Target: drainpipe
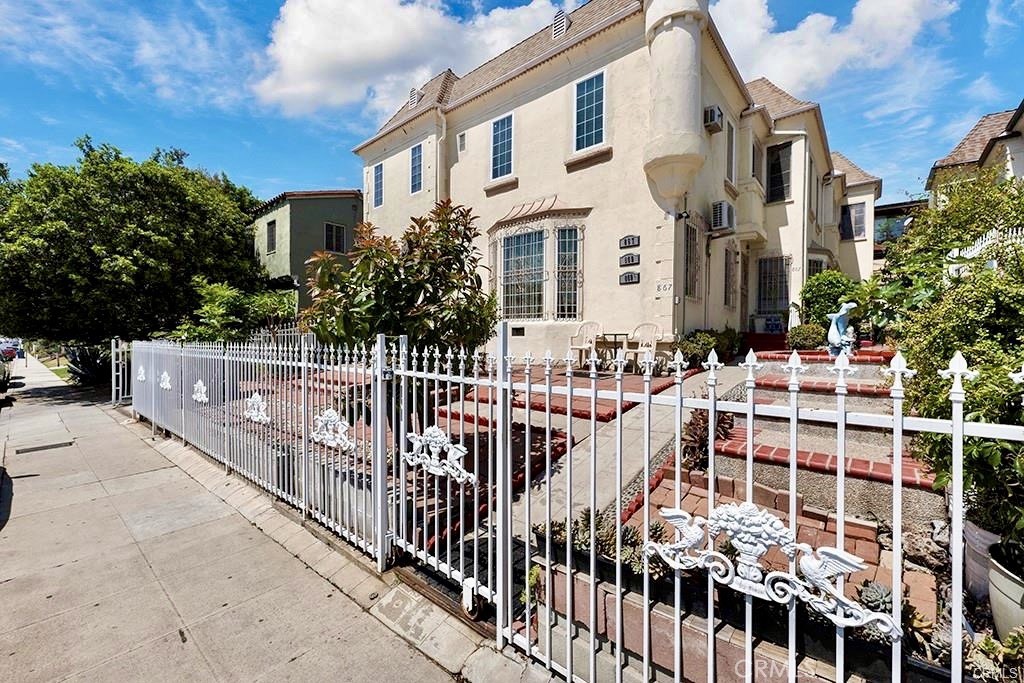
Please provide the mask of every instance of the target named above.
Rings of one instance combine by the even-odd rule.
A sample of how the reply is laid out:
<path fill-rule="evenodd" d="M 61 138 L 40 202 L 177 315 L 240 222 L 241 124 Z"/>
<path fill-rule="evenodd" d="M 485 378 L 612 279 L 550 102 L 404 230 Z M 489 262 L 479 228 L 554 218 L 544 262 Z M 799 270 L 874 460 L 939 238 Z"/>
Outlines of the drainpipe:
<path fill-rule="evenodd" d="M 435 202 L 441 201 L 440 191 L 441 165 L 442 147 L 446 140 L 447 136 L 447 120 L 440 106 L 435 107 L 436 114 L 440 117 L 442 127 L 442 131 L 441 135 L 438 139 L 435 151 Z"/>
<path fill-rule="evenodd" d="M 807 251 L 807 214 L 809 206 L 808 177 L 808 170 L 810 166 L 810 158 L 809 137 L 807 131 L 781 131 L 773 129 L 772 135 L 800 137 L 804 142 L 804 161 L 803 174 L 804 178 L 803 187 L 804 200 L 801 212 L 801 238 L 800 267 L 801 277 L 800 290 L 806 281 L 806 266 L 808 258 Z"/>

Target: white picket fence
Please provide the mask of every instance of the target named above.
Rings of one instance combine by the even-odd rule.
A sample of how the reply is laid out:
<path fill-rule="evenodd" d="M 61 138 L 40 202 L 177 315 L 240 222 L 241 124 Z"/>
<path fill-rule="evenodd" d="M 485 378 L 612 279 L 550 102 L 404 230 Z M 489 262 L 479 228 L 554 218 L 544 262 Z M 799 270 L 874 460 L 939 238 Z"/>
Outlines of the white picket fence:
<path fill-rule="evenodd" d="M 1024 225 L 1006 229 L 995 228 L 988 231 L 969 246 L 952 250 L 947 255 L 947 260 L 956 262 L 950 264 L 948 268 L 950 276 L 956 277 L 965 275 L 969 270 L 969 266 L 961 261 L 977 258 L 994 245 L 1013 245 L 1024 244 Z"/>
<path fill-rule="evenodd" d="M 414 348 L 404 339 L 377 337 L 373 346 L 331 349 L 298 336 L 283 343 L 189 344 L 135 342 L 114 361 L 130 364 L 132 410 L 308 515 L 376 559 L 381 570 L 400 555 L 443 577 L 461 591 L 467 614 L 494 614 L 497 646 L 513 645 L 567 680 L 791 680 L 828 669 L 831 680 L 842 680 L 861 663 L 846 657 L 851 632 L 872 628 L 892 653 L 885 679 L 903 680 L 907 663 L 901 599 L 891 600 L 891 608 L 874 612 L 850 595 L 844 585 L 865 563 L 849 550 L 847 502 L 847 432 L 852 429 L 884 430 L 894 454 L 891 483 L 892 527 L 891 586 L 904 584 L 902 534 L 904 481 L 900 458 L 909 434 L 930 433 L 950 436 L 954 473 L 949 493 L 951 589 L 947 613 L 963 615 L 963 446 L 965 437 L 1024 442 L 1024 426 L 975 423 L 964 419 L 965 383 L 976 376 L 958 352 L 942 375 L 950 381 L 951 420 L 904 416 L 904 385 L 915 376 L 898 354 L 888 367 L 891 413 L 848 410 L 848 377 L 857 369 L 842 355 L 829 367 L 835 382 L 834 407 L 803 407 L 800 379 L 807 368 L 796 352 L 780 369 L 789 376 L 787 405 L 760 403 L 757 379 L 764 366 L 752 353 L 743 361 L 745 398 L 725 400 L 718 392 L 722 366 L 713 352 L 703 364 L 706 397 L 684 390 L 687 363 L 677 354 L 668 377 L 656 377 L 649 355 L 631 375 L 620 356 L 576 369 L 573 358 L 510 356 L 507 324 L 500 323 L 493 354 Z M 835 429 L 834 546 L 812 546 L 799 538 L 798 518 L 802 503 L 797 458 L 806 426 Z M 705 411 L 712 426 L 726 412 L 742 421 L 746 452 L 743 475 L 722 498 L 714 439 L 709 440 L 707 472 L 700 474 L 706 508 L 678 509 L 697 479 L 684 480 L 682 441 L 688 414 Z M 788 423 L 788 483 L 774 509 L 756 503 L 755 435 L 759 419 Z M 675 432 L 666 463 L 674 473 L 672 504 L 653 509 L 651 482 L 661 445 L 652 437 L 655 421 Z M 813 662 L 802 643 L 828 621 L 836 634 L 828 661 Z M 627 539 L 637 533 L 642 541 L 639 576 L 629 572 Z M 963 650 L 954 646 L 948 663 L 951 680 L 963 680 Z M 951 643 L 962 642 L 963 620 L 950 619 Z M 669 537 L 651 532 L 660 520 L 671 525 Z M 774 649 L 764 645 L 773 629 L 780 631 Z M 579 515 L 581 505 L 604 514 Z"/>

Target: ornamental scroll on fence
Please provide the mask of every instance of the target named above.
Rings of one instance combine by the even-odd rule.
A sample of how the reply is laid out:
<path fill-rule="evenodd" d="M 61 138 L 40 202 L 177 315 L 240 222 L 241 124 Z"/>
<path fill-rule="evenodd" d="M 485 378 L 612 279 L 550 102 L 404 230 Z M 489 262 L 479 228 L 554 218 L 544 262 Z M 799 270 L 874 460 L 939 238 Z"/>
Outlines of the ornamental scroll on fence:
<path fill-rule="evenodd" d="M 409 434 L 408 439 L 413 443 L 413 450 L 403 454 L 403 458 L 410 467 L 422 466 L 428 473 L 441 477 L 449 477 L 459 483 L 473 485 L 476 481 L 476 475 L 464 469 L 462 461 L 468 450 L 460 444 L 453 444 L 448 435 L 436 426 L 430 426 L 424 431 L 423 435 Z M 442 452 L 446 456 L 442 460 Z"/>
<path fill-rule="evenodd" d="M 356 444 L 349 436 L 350 425 L 340 415 L 337 410 L 330 408 L 314 418 L 311 440 L 315 443 L 340 450 L 346 453 L 353 453 L 356 449 Z"/>
<path fill-rule="evenodd" d="M 806 543 L 797 543 L 792 532 L 780 518 L 748 502 L 740 504 L 731 503 L 714 507 L 708 518 L 693 516 L 679 508 L 661 508 L 660 514 L 679 531 L 681 540 L 668 544 L 648 543 L 645 549 L 649 555 L 658 555 L 672 568 L 682 570 L 704 569 L 719 583 L 755 597 L 783 604 L 797 598 L 839 626 L 852 628 L 871 624 L 894 641 L 903 635 L 890 614 L 873 612 L 838 592 L 833 582 L 836 577 L 865 569 L 866 565 L 861 558 L 834 547 L 813 548 Z M 773 547 L 777 547 L 790 560 L 797 560 L 802 577 L 778 570 L 765 573 L 761 558 Z M 716 540 L 723 532 L 739 556 L 736 562 L 714 548 Z"/>

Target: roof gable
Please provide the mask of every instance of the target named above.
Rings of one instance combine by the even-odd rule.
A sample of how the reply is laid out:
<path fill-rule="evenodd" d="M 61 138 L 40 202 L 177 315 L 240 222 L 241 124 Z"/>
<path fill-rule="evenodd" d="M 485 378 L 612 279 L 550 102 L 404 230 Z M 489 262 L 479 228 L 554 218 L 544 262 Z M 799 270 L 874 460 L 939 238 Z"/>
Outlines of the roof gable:
<path fill-rule="evenodd" d="M 750 82 L 746 86 L 756 106 L 764 106 L 767 110 L 772 119 L 778 119 L 817 106 L 814 102 L 800 100 L 785 91 L 766 78 L 762 77 Z"/>
<path fill-rule="evenodd" d="M 421 95 L 416 105 L 411 108 L 407 102 L 382 126 L 381 130 L 398 126 L 437 106 L 446 104 L 450 97 L 453 84 L 459 79 L 450 68 L 435 76 L 420 88 Z"/>
<path fill-rule="evenodd" d="M 864 184 L 879 182 L 881 179 L 866 172 L 840 152 L 832 152 L 831 156 L 833 165 L 837 173 L 843 173 L 846 177 L 846 183 L 847 187 Z"/>
<path fill-rule="evenodd" d="M 933 170 L 948 167 L 969 164 L 975 164 L 979 162 L 990 140 L 1004 132 L 1014 113 L 1014 109 L 983 116 L 947 156 L 934 163 Z"/>

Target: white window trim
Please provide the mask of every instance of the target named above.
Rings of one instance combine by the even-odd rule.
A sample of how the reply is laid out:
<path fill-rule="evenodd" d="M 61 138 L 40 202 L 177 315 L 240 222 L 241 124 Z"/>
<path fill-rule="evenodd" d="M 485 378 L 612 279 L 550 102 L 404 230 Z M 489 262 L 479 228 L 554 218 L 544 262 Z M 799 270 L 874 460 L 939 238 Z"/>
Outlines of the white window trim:
<path fill-rule="evenodd" d="M 423 179 L 423 143 L 421 142 L 410 147 L 410 197 L 422 193 L 424 184 Z M 412 192 L 412 165 L 413 151 L 418 147 L 420 150 L 420 189 Z"/>
<path fill-rule="evenodd" d="M 384 204 L 384 190 L 383 186 L 384 174 L 384 166 L 383 162 L 379 162 L 372 167 L 371 173 L 373 194 L 371 196 L 371 204 L 374 209 L 382 207 Z M 378 184 L 380 187 L 380 203 L 376 203 L 376 199 Z M 380 176 L 380 183 L 378 183 L 376 170 L 378 167 L 381 171 Z"/>
<path fill-rule="evenodd" d="M 576 154 L 607 145 L 609 141 L 607 108 L 608 98 L 608 85 L 609 81 L 606 67 L 602 68 L 575 81 L 571 90 L 571 107 L 573 114 L 571 133 L 570 137 L 572 154 Z M 579 84 L 598 75 L 603 75 L 602 120 L 602 141 L 589 146 L 580 148 L 576 148 L 577 137 L 576 133 L 578 121 L 577 92 Z"/>
<path fill-rule="evenodd" d="M 487 128 L 490 141 L 489 147 L 488 170 L 488 174 L 489 182 L 498 181 L 514 177 L 515 173 L 516 158 L 515 149 L 516 138 L 515 129 L 515 118 L 514 111 L 496 117 L 489 122 Z M 511 135 L 511 154 L 510 169 L 509 173 L 499 176 L 494 176 L 494 124 L 507 118 L 511 119 L 510 127 Z"/>

